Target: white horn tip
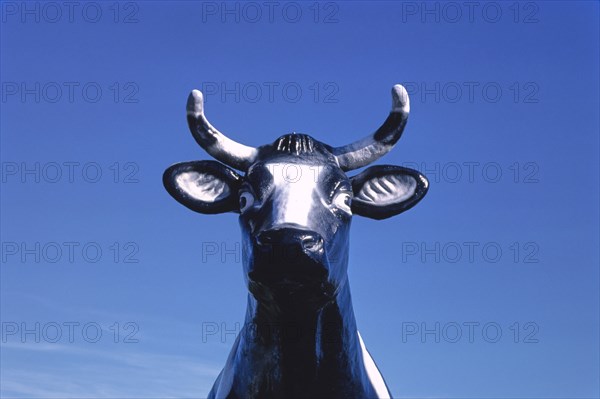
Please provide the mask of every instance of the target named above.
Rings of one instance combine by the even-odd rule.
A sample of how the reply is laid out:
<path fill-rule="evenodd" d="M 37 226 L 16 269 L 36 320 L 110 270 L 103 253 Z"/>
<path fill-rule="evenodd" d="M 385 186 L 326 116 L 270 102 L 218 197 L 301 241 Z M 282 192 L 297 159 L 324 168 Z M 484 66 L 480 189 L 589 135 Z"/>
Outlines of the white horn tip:
<path fill-rule="evenodd" d="M 404 86 L 399 84 L 395 84 L 392 89 L 392 112 L 398 112 L 409 113 L 410 109 L 410 105 L 409 96 L 407 91 Z"/>
<path fill-rule="evenodd" d="M 203 95 L 201 91 L 194 89 L 190 94 L 188 98 L 187 107 L 187 113 L 196 117 L 202 115 L 204 111 L 203 108 Z"/>

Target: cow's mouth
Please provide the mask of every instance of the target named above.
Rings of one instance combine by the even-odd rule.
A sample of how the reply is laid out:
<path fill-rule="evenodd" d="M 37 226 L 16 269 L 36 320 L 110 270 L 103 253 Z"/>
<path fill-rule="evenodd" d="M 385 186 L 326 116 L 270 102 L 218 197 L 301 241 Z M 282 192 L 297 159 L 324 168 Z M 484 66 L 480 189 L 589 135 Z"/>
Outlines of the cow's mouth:
<path fill-rule="evenodd" d="M 291 289 L 300 289 L 303 287 L 307 287 L 319 285 L 327 282 L 328 273 L 326 268 L 308 268 L 304 271 L 276 270 L 269 268 L 265 268 L 259 267 L 249 272 L 248 276 L 250 280 L 259 283 L 272 287 L 287 287 Z"/>
<path fill-rule="evenodd" d="M 271 283 L 266 283 L 260 280 L 249 279 L 249 290 L 256 300 L 264 306 L 277 313 L 286 313 L 291 314 L 317 311 L 335 298 L 334 294 L 335 290 L 333 286 L 327 282 L 323 282 L 319 283 L 315 282 L 304 283 L 286 279 Z"/>
<path fill-rule="evenodd" d="M 292 305 L 296 307 L 303 304 L 309 307 L 318 307 L 322 306 L 334 297 L 335 289 L 329 279 L 328 262 L 317 262 L 309 257 L 299 257 L 292 261 L 289 260 L 285 263 L 255 263 L 248 273 L 249 290 L 257 300 L 267 303 L 274 302 L 284 305 Z"/>

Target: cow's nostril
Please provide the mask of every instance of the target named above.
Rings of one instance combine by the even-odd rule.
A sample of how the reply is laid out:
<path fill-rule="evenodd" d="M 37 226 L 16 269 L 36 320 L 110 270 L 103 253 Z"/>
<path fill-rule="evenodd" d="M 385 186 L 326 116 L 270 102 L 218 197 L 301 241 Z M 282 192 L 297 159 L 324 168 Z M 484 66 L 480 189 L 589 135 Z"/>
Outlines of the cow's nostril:
<path fill-rule="evenodd" d="M 318 251 L 322 248 L 323 242 L 322 238 L 315 236 L 307 236 L 302 239 L 302 248 L 305 250 L 314 252 Z"/>

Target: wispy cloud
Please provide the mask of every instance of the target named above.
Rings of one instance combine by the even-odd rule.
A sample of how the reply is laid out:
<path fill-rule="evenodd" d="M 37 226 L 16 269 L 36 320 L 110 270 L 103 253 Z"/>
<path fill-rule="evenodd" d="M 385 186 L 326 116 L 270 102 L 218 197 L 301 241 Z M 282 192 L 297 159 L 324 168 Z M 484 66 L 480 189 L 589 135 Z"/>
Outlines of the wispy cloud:
<path fill-rule="evenodd" d="M 221 368 L 197 357 L 143 352 L 128 349 L 118 352 L 96 348 L 89 348 L 76 345 L 34 344 L 7 343 L 2 345 L 2 371 L 0 375 L 0 397 L 5 398 L 194 398 L 201 398 L 206 396 Z M 28 359 L 22 362 L 15 360 L 15 355 Z"/>

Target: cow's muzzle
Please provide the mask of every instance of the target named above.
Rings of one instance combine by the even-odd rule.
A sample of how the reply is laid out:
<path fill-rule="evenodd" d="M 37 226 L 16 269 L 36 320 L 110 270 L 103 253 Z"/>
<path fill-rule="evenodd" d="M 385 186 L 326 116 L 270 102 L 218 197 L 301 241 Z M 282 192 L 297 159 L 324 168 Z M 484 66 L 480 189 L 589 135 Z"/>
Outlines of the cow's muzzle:
<path fill-rule="evenodd" d="M 322 236 L 315 232 L 300 228 L 284 225 L 264 231 L 257 235 L 254 241 L 253 256 L 248 276 L 251 281 L 257 282 L 273 288 L 283 287 L 287 289 L 317 287 L 327 282 L 329 274 L 329 263 L 325 254 L 324 241 Z"/>

